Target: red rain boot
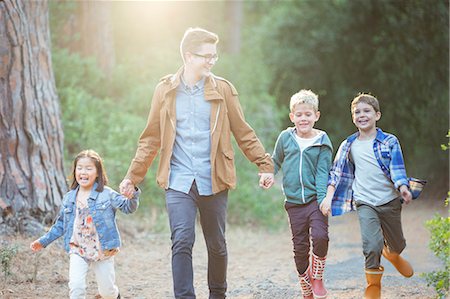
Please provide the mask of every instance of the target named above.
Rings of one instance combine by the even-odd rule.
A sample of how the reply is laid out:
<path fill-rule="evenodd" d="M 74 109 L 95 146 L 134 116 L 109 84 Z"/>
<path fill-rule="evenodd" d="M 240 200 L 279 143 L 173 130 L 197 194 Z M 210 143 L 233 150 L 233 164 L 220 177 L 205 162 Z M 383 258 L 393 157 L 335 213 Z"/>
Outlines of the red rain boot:
<path fill-rule="evenodd" d="M 325 265 L 326 260 L 326 256 L 324 257 L 320 257 L 316 256 L 313 252 L 312 257 L 312 268 L 310 268 L 310 275 L 311 283 L 313 294 L 315 299 L 323 299 L 327 297 L 327 291 L 323 283 L 323 276 Z"/>

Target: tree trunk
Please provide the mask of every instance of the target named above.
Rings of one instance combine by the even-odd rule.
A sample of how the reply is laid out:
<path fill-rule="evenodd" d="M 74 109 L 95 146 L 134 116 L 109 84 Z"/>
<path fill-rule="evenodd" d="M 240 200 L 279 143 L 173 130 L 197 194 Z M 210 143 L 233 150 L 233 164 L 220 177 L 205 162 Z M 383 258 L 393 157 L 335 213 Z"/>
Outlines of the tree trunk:
<path fill-rule="evenodd" d="M 229 23 L 229 35 L 230 40 L 229 45 L 229 52 L 232 54 L 239 54 L 241 49 L 241 35 L 243 19 L 243 1 L 228 1 L 229 9 L 229 14 L 230 18 Z"/>
<path fill-rule="evenodd" d="M 98 1 L 81 1 L 81 31 L 82 53 L 86 56 L 93 55 L 96 59 L 100 67 L 108 77 L 110 75 L 115 63 L 115 55 L 112 31 L 111 4 L 109 1 L 102 2 Z"/>
<path fill-rule="evenodd" d="M 62 196 L 67 190 L 63 166 L 63 133 L 60 118 L 60 110 L 52 68 L 50 46 L 47 1 L 6 0 L 0 2 L 0 170 L 0 234 L 18 232 L 36 233 L 36 221 L 48 223 L 55 217 L 61 203 Z"/>
<path fill-rule="evenodd" d="M 60 46 L 68 48 L 73 52 L 79 53 L 85 57 L 94 57 L 99 67 L 108 78 L 115 64 L 115 51 L 113 34 L 112 10 L 110 1 L 81 1 L 76 3 L 77 7 L 68 17 L 66 22 L 62 28 L 62 36 L 74 38 L 64 38 Z M 64 5 L 64 3 L 57 3 L 54 5 Z"/>

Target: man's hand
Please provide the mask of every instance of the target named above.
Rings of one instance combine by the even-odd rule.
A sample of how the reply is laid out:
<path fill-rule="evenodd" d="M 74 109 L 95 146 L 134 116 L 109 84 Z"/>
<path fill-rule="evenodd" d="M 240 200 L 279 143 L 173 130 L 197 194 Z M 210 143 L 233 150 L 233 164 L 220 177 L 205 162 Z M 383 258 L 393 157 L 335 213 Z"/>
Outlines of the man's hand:
<path fill-rule="evenodd" d="M 125 179 L 120 183 L 119 187 L 120 193 L 129 199 L 133 197 L 135 189 L 135 187 L 131 180 L 129 179 Z"/>
<path fill-rule="evenodd" d="M 409 190 L 408 186 L 404 185 L 403 184 L 400 188 L 400 192 L 402 197 L 405 204 L 409 204 L 412 200 L 412 195 L 410 191 Z"/>
<path fill-rule="evenodd" d="M 274 174 L 272 173 L 258 173 L 259 177 L 260 175 L 259 186 L 264 189 L 269 189 L 274 183 Z"/>

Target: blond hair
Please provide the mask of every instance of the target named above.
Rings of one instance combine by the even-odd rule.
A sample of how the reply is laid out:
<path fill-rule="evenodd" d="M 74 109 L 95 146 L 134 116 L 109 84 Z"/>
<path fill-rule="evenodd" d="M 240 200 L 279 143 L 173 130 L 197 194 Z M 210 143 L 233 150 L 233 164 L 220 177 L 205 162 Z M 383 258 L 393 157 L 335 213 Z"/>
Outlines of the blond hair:
<path fill-rule="evenodd" d="M 378 100 L 373 96 L 369 94 L 363 93 L 361 93 L 353 99 L 351 103 L 351 113 L 353 114 L 355 108 L 357 104 L 362 103 L 368 104 L 374 108 L 375 112 L 380 112 L 380 106 Z"/>
<path fill-rule="evenodd" d="M 219 38 L 217 34 L 206 30 L 202 28 L 197 27 L 195 28 L 188 28 L 185 32 L 181 41 L 180 46 L 180 52 L 184 61 L 184 55 L 186 52 L 195 53 L 201 46 L 201 45 L 205 43 L 216 44 L 219 42 Z"/>
<path fill-rule="evenodd" d="M 310 90 L 301 89 L 298 93 L 297 93 L 292 96 L 290 100 L 290 111 L 292 112 L 295 106 L 295 105 L 302 104 L 308 104 L 312 106 L 316 113 L 318 110 L 319 102 L 318 97 L 315 93 Z"/>

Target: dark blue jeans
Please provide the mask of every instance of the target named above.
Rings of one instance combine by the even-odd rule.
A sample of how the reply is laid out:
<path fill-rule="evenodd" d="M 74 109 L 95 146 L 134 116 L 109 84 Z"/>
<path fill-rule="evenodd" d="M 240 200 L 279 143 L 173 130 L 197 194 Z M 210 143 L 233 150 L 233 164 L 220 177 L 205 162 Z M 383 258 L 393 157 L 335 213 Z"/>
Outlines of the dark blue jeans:
<path fill-rule="evenodd" d="M 195 241 L 195 222 L 198 210 L 200 214 L 200 221 L 207 247 L 208 253 L 208 283 L 210 292 L 209 299 L 224 299 L 227 287 L 226 279 L 227 263 L 227 250 L 225 236 L 225 228 L 226 224 L 228 191 L 226 190 L 210 196 L 203 196 L 199 195 L 195 180 L 188 194 L 170 189 L 166 190 L 166 205 L 169 217 L 171 233 L 172 247 L 172 272 L 175 298 L 180 299 L 191 299 L 196 298 L 193 283 L 192 249 Z"/>

